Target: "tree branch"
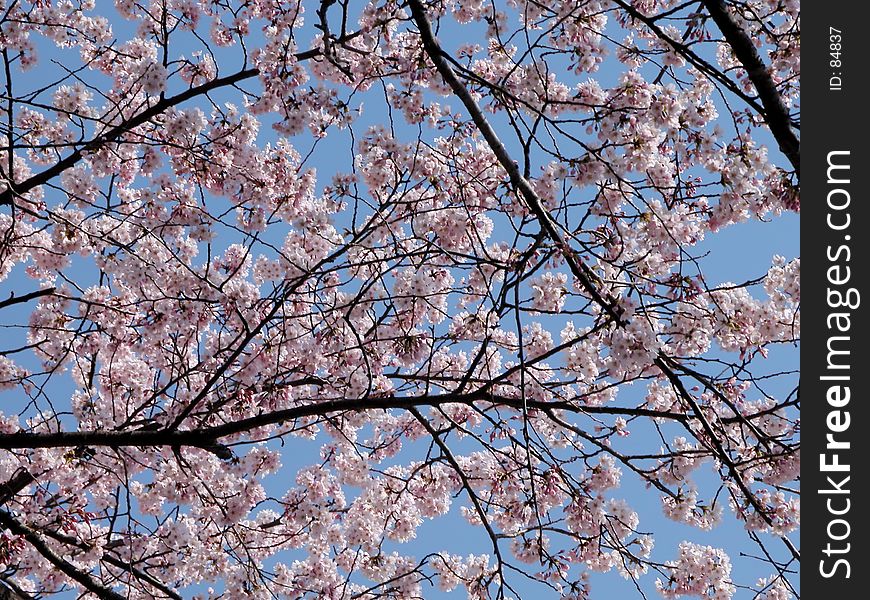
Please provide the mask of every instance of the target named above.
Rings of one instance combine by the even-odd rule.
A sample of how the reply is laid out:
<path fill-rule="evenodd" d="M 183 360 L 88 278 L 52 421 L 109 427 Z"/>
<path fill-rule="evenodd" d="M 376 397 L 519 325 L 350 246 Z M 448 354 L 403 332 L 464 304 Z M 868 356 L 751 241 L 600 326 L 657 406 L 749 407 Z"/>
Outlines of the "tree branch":
<path fill-rule="evenodd" d="M 789 113 L 768 71 L 749 36 L 737 24 L 728 13 L 723 0 L 702 0 L 702 2 L 719 28 L 737 58 L 742 64 L 755 88 L 765 110 L 764 114 L 768 125 L 781 150 L 791 164 L 800 178 L 800 143 L 791 128 Z"/>
<path fill-rule="evenodd" d="M 0 309 L 13 305 L 30 301 L 30 300 L 44 296 L 53 294 L 57 288 L 51 287 L 32 292 L 21 296 L 15 296 L 14 292 L 10 293 L 9 298 L 0 302 Z"/>
<path fill-rule="evenodd" d="M 115 431 L 108 430 L 39 433 L 19 432 L 0 435 L 0 449 L 8 450 L 34 448 L 97 446 L 114 448 L 159 446 L 198 447 L 214 452 L 220 456 L 227 451 L 226 447 L 218 443 L 220 439 L 259 428 L 302 418 L 320 416 L 347 411 L 406 409 L 427 406 L 433 407 L 453 403 L 469 404 L 484 401 L 522 411 L 523 400 L 493 395 L 481 390 L 463 394 L 447 394 L 435 396 L 366 398 L 362 399 L 339 399 L 315 403 L 272 412 L 228 423 L 191 430 L 166 429 L 152 430 Z M 640 416 L 684 421 L 689 418 L 684 414 L 639 408 L 591 406 L 587 407 L 566 401 L 546 402 L 526 400 L 527 408 L 539 410 L 563 410 L 576 413 Z"/>
<path fill-rule="evenodd" d="M 8 481 L 0 485 L 0 506 L 11 500 L 15 495 L 19 493 L 30 484 L 36 481 L 36 478 L 28 471 L 22 468 L 17 471 Z"/>
<path fill-rule="evenodd" d="M 103 600 L 126 600 L 125 597 L 104 586 L 85 573 L 79 570 L 54 552 L 37 533 L 14 518 L 6 511 L 0 510 L 0 525 L 7 529 L 13 534 L 22 537 L 39 552 L 42 556 L 63 573 Z"/>
<path fill-rule="evenodd" d="M 444 58 L 442 49 L 432 30 L 424 9 L 418 0 L 409 0 L 408 4 L 419 30 L 425 51 L 434 64 L 439 73 L 463 104 L 480 132 L 509 177 L 511 183 L 520 193 L 530 209 L 554 243 L 562 252 L 573 274 L 593 300 L 617 323 L 622 323 L 621 314 L 610 299 L 605 299 L 593 283 L 594 277 L 589 268 L 575 255 L 573 250 L 562 235 L 557 224 L 549 214 L 528 180 L 524 177 L 465 85 L 460 82 L 448 61 Z"/>
<path fill-rule="evenodd" d="M 695 53 L 684 44 L 668 36 L 656 23 L 657 17 L 647 17 L 623 0 L 613 0 L 617 5 L 633 18 L 640 21 L 690 63 L 701 71 L 714 79 L 748 104 L 751 108 L 764 117 L 780 149 L 800 177 L 799 141 L 791 130 L 789 114 L 782 101 L 781 97 L 748 35 L 738 27 L 727 13 L 723 0 L 702 0 L 702 4 L 707 8 L 726 40 L 745 69 L 756 89 L 761 104 L 741 90 L 735 83 Z"/>
<path fill-rule="evenodd" d="M 163 98 L 152 106 L 82 145 L 65 158 L 46 169 L 17 184 L 10 181 L 7 189 L 0 194 L 0 205 L 13 204 L 14 198 L 22 195 L 41 185 L 45 184 L 79 162 L 86 154 L 94 152 L 104 145 L 114 141 L 126 133 L 146 123 L 151 119 L 173 107 L 222 87 L 230 86 L 259 75 L 259 71 L 252 67 L 224 77 L 215 79 L 187 90 L 174 96 Z M 317 47 L 295 55 L 296 61 L 303 61 L 322 55 L 323 51 Z M 340 44 L 359 35 L 355 32 L 335 41 Z"/>

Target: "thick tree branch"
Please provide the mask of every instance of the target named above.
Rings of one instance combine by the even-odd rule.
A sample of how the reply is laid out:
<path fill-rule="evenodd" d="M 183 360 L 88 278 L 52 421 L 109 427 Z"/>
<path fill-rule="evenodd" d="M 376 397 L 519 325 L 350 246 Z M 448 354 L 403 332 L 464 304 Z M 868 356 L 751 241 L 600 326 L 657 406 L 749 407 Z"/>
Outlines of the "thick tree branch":
<path fill-rule="evenodd" d="M 14 518 L 6 511 L 0 509 L 0 525 L 15 535 L 21 536 L 57 569 L 103 600 L 125 600 L 125 597 L 97 582 L 92 577 L 78 569 L 53 551 L 37 533 Z"/>
<path fill-rule="evenodd" d="M 0 309 L 13 305 L 27 302 L 33 299 L 53 294 L 57 288 L 51 287 L 36 291 L 20 296 L 15 296 L 14 292 L 10 293 L 9 298 L 0 302 Z"/>
<path fill-rule="evenodd" d="M 791 127 L 789 113 L 768 71 L 748 34 L 736 24 L 728 12 L 724 0 L 702 0 L 702 2 L 719 28 L 737 58 L 743 66 L 757 91 L 765 110 L 764 114 L 767 123 L 782 152 L 789 160 L 799 177 L 800 173 L 800 143 Z"/>
<path fill-rule="evenodd" d="M 4 483 L 0 484 L 0 505 L 4 504 L 13 498 L 25 488 L 37 479 L 28 471 L 24 469 L 19 469 L 9 480 Z"/>
<path fill-rule="evenodd" d="M 508 174 L 511 184 L 519 191 L 529 208 L 553 242 L 562 252 L 573 274 L 578 280 L 583 288 L 614 322 L 621 323 L 622 318 L 619 310 L 611 299 L 605 299 L 593 283 L 594 277 L 589 268 L 578 257 L 560 232 L 559 227 L 548 212 L 529 182 L 521 173 L 517 164 L 512 158 L 465 85 L 457 78 L 449 62 L 445 58 L 439 43 L 435 37 L 423 7 L 418 0 L 409 0 L 409 7 L 420 32 L 425 51 L 442 77 L 461 101 L 502 167 Z"/>
<path fill-rule="evenodd" d="M 0 435 L 0 449 L 8 450 L 34 448 L 97 446 L 117 448 L 124 447 L 147 447 L 152 446 L 199 447 L 225 456 L 226 448 L 217 442 L 223 438 L 247 432 L 258 428 L 303 418 L 329 415 L 346 411 L 405 409 L 428 406 L 433 407 L 453 403 L 471 404 L 475 402 L 484 401 L 522 411 L 523 400 L 493 395 L 485 391 L 475 391 L 464 394 L 447 394 L 435 396 L 368 398 L 364 399 L 341 399 L 314 403 L 269 413 L 219 425 L 192 430 L 165 429 L 153 430 L 113 431 L 109 430 L 38 433 L 24 432 Z M 684 414 L 639 408 L 595 406 L 586 407 L 570 402 L 545 402 L 526 400 L 527 408 L 541 410 L 563 410 L 576 413 L 620 415 L 633 417 L 640 416 L 685 421 L 688 417 Z"/>
<path fill-rule="evenodd" d="M 246 433 L 259 428 L 304 418 L 327 416 L 349 411 L 382 410 L 398 409 L 405 410 L 422 407 L 438 407 L 447 404 L 470 404 L 485 402 L 519 411 L 525 408 L 544 411 L 548 414 L 558 410 L 576 414 L 621 416 L 630 418 L 639 417 L 670 420 L 684 423 L 694 419 L 694 415 L 635 407 L 605 406 L 584 406 L 575 402 L 561 401 L 542 402 L 528 399 L 510 398 L 493 394 L 484 389 L 465 393 L 428 396 L 367 398 L 363 399 L 339 399 L 319 402 L 271 412 L 237 421 L 190 430 L 177 429 L 70 431 L 38 433 L 20 432 L 0 435 L 0 450 L 14 450 L 38 448 L 70 448 L 82 446 L 93 446 L 114 448 L 163 446 L 178 447 L 197 447 L 213 452 L 222 458 L 229 458 L 229 449 L 219 441 L 224 438 Z M 0 505 L 34 480 L 28 474 L 17 475 L 0 488 Z M 742 415 L 739 420 L 752 419 L 755 415 Z M 723 419 L 725 423 L 735 422 L 739 418 Z M 768 411 L 761 411 L 757 416 L 764 416 Z"/>
<path fill-rule="evenodd" d="M 763 106 L 758 104 L 756 100 L 747 94 L 731 79 L 697 54 L 684 42 L 671 37 L 656 23 L 663 15 L 657 15 L 653 17 L 649 17 L 640 12 L 632 5 L 622 0 L 613 0 L 621 8 L 633 19 L 639 21 L 645 25 L 660 39 L 670 46 L 673 50 L 701 72 L 713 79 L 745 102 L 759 114 L 764 114 Z"/>
<path fill-rule="evenodd" d="M 12 204 L 13 200 L 39 186 L 47 183 L 78 163 L 86 154 L 94 152 L 104 145 L 115 141 L 121 136 L 146 123 L 151 119 L 171 108 L 191 99 L 223 87 L 232 85 L 253 77 L 259 73 L 256 69 L 247 69 L 225 77 L 215 79 L 199 86 L 193 87 L 175 96 L 164 98 L 153 105 L 79 147 L 69 155 L 48 168 L 32 176 L 20 183 L 9 182 L 9 188 L 0 194 L 0 205 Z"/>
<path fill-rule="evenodd" d="M 703 0 L 702 4 L 707 8 L 728 43 L 747 72 L 758 93 L 758 99 L 761 104 L 738 87 L 736 83 L 695 53 L 685 44 L 668 36 L 656 23 L 658 17 L 646 17 L 630 4 L 622 0 L 613 0 L 617 5 L 633 18 L 641 22 L 691 64 L 715 80 L 742 100 L 765 119 L 779 147 L 799 176 L 800 172 L 799 149 L 799 141 L 791 128 L 789 115 L 780 95 L 748 35 L 736 25 L 728 14 L 722 0 Z"/>
<path fill-rule="evenodd" d="M 8 188 L 0 194 L 0 205 L 12 204 L 15 199 L 37 187 L 45 184 L 75 165 L 86 155 L 94 152 L 104 145 L 116 141 L 120 137 L 173 107 L 218 89 L 234 85 L 258 75 L 259 71 L 253 67 L 227 76 L 215 79 L 170 97 L 163 98 L 150 107 L 110 129 L 106 132 L 83 144 L 69 155 L 48 168 L 19 183 L 8 182 Z M 317 47 L 295 55 L 296 61 L 302 61 L 321 56 L 323 51 Z M 341 43 L 359 35 L 354 32 L 334 42 Z"/>
<path fill-rule="evenodd" d="M 182 596 L 162 582 L 146 572 L 138 568 L 131 563 L 120 559 L 107 552 L 103 555 L 102 560 L 109 564 L 133 575 L 137 579 L 146 583 L 158 590 L 173 600 L 183 600 Z M 58 531 L 42 531 L 42 534 L 60 542 L 77 548 L 83 551 L 88 551 L 92 549 L 92 545 L 88 543 L 71 536 L 66 535 Z"/>

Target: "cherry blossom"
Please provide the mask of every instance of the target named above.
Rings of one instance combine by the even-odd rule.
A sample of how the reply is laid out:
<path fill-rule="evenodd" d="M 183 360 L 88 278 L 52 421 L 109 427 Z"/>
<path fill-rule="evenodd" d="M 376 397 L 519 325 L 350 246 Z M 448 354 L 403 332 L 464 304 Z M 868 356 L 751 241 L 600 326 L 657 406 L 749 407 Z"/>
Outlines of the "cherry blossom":
<path fill-rule="evenodd" d="M 610 594 L 598 575 L 638 597 L 784 600 L 795 597 L 800 461 L 795 347 L 800 339 L 800 260 L 775 238 L 799 211 L 799 8 L 796 2 L 629 0 L 462 2 L 431 0 L 197 2 L 193 0 L 0 0 L 4 93 L 0 106 L 0 306 L 4 336 L 0 354 L 0 585 L 23 597 L 151 598 L 418 598 L 452 591 L 473 599 L 556 597 L 587 600 Z M 721 238 L 750 225 L 766 232 L 755 260 L 736 265 Z M 765 570 L 741 556 L 759 543 Z M 676 521 L 690 542 L 659 535 Z M 735 50 L 754 43 L 756 57 Z"/>

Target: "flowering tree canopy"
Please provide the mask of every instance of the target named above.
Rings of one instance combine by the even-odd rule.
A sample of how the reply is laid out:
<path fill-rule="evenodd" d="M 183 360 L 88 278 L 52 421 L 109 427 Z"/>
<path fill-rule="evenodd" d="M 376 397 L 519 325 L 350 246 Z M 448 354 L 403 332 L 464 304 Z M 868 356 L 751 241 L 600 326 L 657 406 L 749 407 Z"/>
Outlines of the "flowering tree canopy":
<path fill-rule="evenodd" d="M 784 600 L 796 595 L 799 456 L 795 348 L 799 335 L 799 260 L 771 254 L 735 266 L 718 234 L 749 220 L 772 229 L 798 209 L 799 10 L 797 0 L 454 0 L 0 0 L 0 44 L 5 72 L 0 101 L 0 324 L 0 587 L 19 598 L 421 598 L 453 592 L 473 598 L 605 598 L 609 577 L 639 597 Z M 725 263 L 742 278 L 717 276 Z"/>

